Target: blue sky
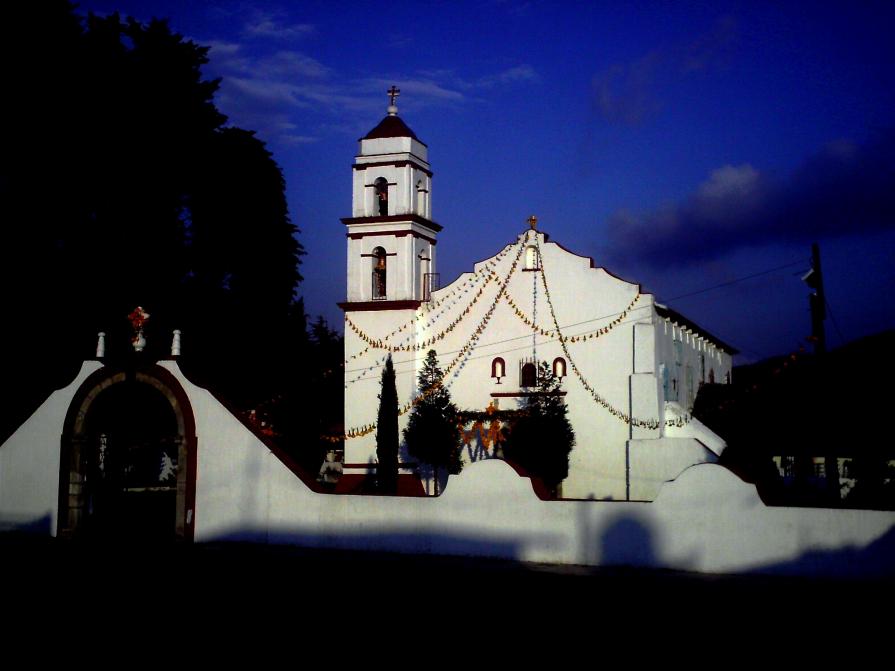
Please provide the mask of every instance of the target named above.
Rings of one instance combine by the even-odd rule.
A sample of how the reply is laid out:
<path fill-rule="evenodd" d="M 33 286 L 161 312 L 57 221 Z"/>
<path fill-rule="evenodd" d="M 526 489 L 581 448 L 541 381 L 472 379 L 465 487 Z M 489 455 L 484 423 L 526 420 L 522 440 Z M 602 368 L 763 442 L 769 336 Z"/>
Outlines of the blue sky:
<path fill-rule="evenodd" d="M 359 139 L 384 116 L 389 85 L 400 87 L 399 114 L 428 146 L 433 170 L 433 217 L 445 227 L 439 238 L 439 269 L 444 284 L 511 241 L 534 213 L 552 239 L 650 291 L 743 352 L 740 362 L 795 350 L 810 332 L 807 289 L 798 276 L 808 265 L 812 240 L 821 244 L 828 298 L 835 321 L 826 323 L 831 346 L 895 325 L 895 171 L 895 40 L 891 40 L 895 3 L 859 3 L 661 2 L 285 2 L 281 3 L 94 0 L 80 3 L 80 11 L 169 18 L 173 29 L 211 49 L 205 76 L 224 78 L 216 102 L 233 124 L 258 131 L 285 172 L 291 215 L 306 249 L 300 292 L 311 315 L 321 314 L 340 331 L 342 315 L 335 303 L 344 299 L 345 237 L 339 218 L 350 215 L 351 165 Z M 783 266 L 787 267 L 685 298 L 675 298 Z"/>

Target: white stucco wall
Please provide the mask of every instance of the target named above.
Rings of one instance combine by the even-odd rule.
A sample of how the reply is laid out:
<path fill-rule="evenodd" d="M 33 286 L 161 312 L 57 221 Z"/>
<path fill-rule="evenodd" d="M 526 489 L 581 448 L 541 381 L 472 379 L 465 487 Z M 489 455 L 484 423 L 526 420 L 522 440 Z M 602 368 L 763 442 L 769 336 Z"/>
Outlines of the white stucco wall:
<path fill-rule="evenodd" d="M 708 464 L 688 468 L 676 481 L 666 484 L 656 502 L 540 501 L 528 481 L 499 459 L 476 463 L 450 481 L 441 497 L 412 498 L 316 494 L 305 488 L 269 451 L 253 457 L 237 446 L 238 456 L 227 458 L 243 465 L 227 473 L 226 485 L 236 499 L 243 490 L 255 492 L 252 505 L 223 507 L 214 512 L 198 509 L 196 540 L 252 540 L 331 548 L 496 557 L 526 561 L 597 566 L 624 565 L 668 568 L 711 573 L 765 571 L 799 574 L 857 574 L 872 570 L 893 571 L 891 544 L 883 541 L 895 528 L 895 514 L 889 512 L 821 509 L 769 508 L 762 504 L 753 488 L 722 467 Z M 212 483 L 202 480 L 199 500 L 210 506 L 212 501 L 201 489 L 225 484 L 212 477 Z M 205 459 L 219 458 L 206 451 Z"/>
<path fill-rule="evenodd" d="M 70 404 L 78 389 L 87 377 L 103 365 L 97 361 L 85 361 L 74 380 L 64 388 L 53 392 L 47 399 L 29 418 L 0 448 L 0 530 L 14 526 L 48 520 L 50 533 L 55 535 L 57 527 L 61 442 L 64 421 Z"/>
<path fill-rule="evenodd" d="M 894 512 L 765 507 L 754 489 L 720 466 L 708 464 L 689 467 L 674 481 L 663 485 L 655 502 L 540 501 L 528 481 L 499 459 L 478 462 L 450 480 L 441 497 L 413 498 L 319 494 L 311 490 L 207 391 L 188 382 L 174 361 L 159 362 L 176 377 L 185 390 L 195 415 L 198 442 L 195 523 L 195 541 L 250 540 L 318 547 L 481 556 L 562 564 L 651 566 L 706 572 L 770 571 L 800 574 L 850 574 L 894 571 Z M 88 362 L 71 385 L 53 394 L 10 440 L 0 447 L 0 518 L 10 527 L 57 515 L 60 432 L 68 405 L 83 380 L 101 364 Z"/>

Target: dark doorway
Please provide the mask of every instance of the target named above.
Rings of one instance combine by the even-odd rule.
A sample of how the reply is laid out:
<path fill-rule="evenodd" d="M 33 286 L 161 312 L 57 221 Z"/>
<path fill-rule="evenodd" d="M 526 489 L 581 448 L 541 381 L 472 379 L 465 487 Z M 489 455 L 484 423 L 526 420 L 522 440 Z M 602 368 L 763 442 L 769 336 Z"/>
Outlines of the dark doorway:
<path fill-rule="evenodd" d="M 108 537 L 173 538 L 175 534 L 177 482 L 179 459 L 177 421 L 172 407 L 163 394 L 151 386 L 135 381 L 127 381 L 108 388 L 98 395 L 86 418 L 85 483 L 86 503 L 84 532 Z"/>
<path fill-rule="evenodd" d="M 85 381 L 69 408 L 62 443 L 59 522 L 59 534 L 116 539 L 191 539 L 194 521 L 196 440 L 192 411 L 183 389 L 170 373 L 157 365 L 140 370 L 101 369 Z"/>

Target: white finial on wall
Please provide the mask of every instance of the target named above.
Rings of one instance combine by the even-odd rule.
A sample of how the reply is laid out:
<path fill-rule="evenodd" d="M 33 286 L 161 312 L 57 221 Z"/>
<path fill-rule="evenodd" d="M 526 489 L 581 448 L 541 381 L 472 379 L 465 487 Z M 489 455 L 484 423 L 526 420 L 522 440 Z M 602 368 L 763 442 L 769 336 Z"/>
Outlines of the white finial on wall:
<path fill-rule="evenodd" d="M 105 332 L 100 331 L 98 334 L 96 349 L 96 359 L 102 359 L 105 355 Z"/>
<path fill-rule="evenodd" d="M 181 332 L 178 328 L 173 331 L 173 336 L 171 348 L 171 356 L 176 357 L 181 355 Z"/>

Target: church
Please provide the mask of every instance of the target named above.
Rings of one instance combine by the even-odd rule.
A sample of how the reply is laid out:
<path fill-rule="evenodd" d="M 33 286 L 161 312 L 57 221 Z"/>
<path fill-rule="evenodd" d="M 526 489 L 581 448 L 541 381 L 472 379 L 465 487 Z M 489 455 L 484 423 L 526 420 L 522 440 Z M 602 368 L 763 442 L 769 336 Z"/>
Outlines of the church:
<path fill-rule="evenodd" d="M 183 374 L 180 331 L 173 331 L 169 353 L 160 358 L 146 349 L 143 326 L 150 315 L 140 307 L 129 316 L 134 332 L 127 355 L 107 357 L 104 332 L 98 334 L 95 352 L 67 385 L 52 392 L 27 420 L 0 445 L 0 529 L 59 537 L 197 542 L 254 542 L 347 550 L 489 557 L 515 561 L 594 566 L 644 566 L 708 572 L 784 571 L 797 574 L 866 575 L 867 571 L 891 575 L 894 526 L 891 511 L 767 507 L 751 485 L 715 463 L 726 445 L 689 413 L 700 384 L 729 384 L 733 349 L 640 289 L 551 240 L 534 218 L 503 247 L 443 288 L 437 283 L 436 248 L 441 227 L 432 220 L 431 175 L 426 146 L 401 119 L 393 102 L 385 119 L 363 139 L 354 167 L 353 215 L 345 220 L 348 245 L 345 356 L 345 472 L 334 489 L 300 467 L 256 424 Z M 463 427 L 465 468 L 435 497 L 339 495 L 360 492 L 376 471 L 375 426 L 381 368 L 389 355 L 394 358 L 402 424 L 406 424 L 415 399 L 417 374 L 429 349 L 436 351 L 456 406 L 484 419 Z M 536 393 L 543 363 L 559 378 L 576 439 L 558 501 L 544 503 L 535 482 L 501 459 L 497 421 Z M 403 480 L 420 494 L 435 493 L 435 480 L 402 454 Z"/>
<path fill-rule="evenodd" d="M 443 228 L 433 220 L 432 175 L 427 146 L 398 115 L 393 86 L 386 117 L 362 139 L 353 167 L 352 216 L 343 219 L 347 238 L 347 295 L 341 306 L 345 314 L 345 452 L 340 490 L 348 492 L 376 474 L 375 426 L 382 366 L 390 355 L 395 366 L 401 428 L 405 427 L 418 392 L 417 377 L 428 350 L 435 350 L 453 401 L 462 410 L 488 412 L 520 408 L 536 390 L 539 365 L 545 362 L 559 379 L 576 439 L 567 476 L 561 487 L 562 498 L 614 500 L 654 500 L 662 486 L 693 464 L 717 461 L 726 444 L 690 414 L 700 384 L 730 382 L 734 349 L 631 283 L 566 248 L 539 229 L 536 216 L 507 245 L 444 287 L 438 286 L 437 242 Z M 485 421 L 464 430 L 464 461 L 470 462 L 499 456 L 499 428 Z M 403 478 L 422 476 L 409 457 L 403 454 Z M 423 477 L 427 493 L 436 489 Z"/>

